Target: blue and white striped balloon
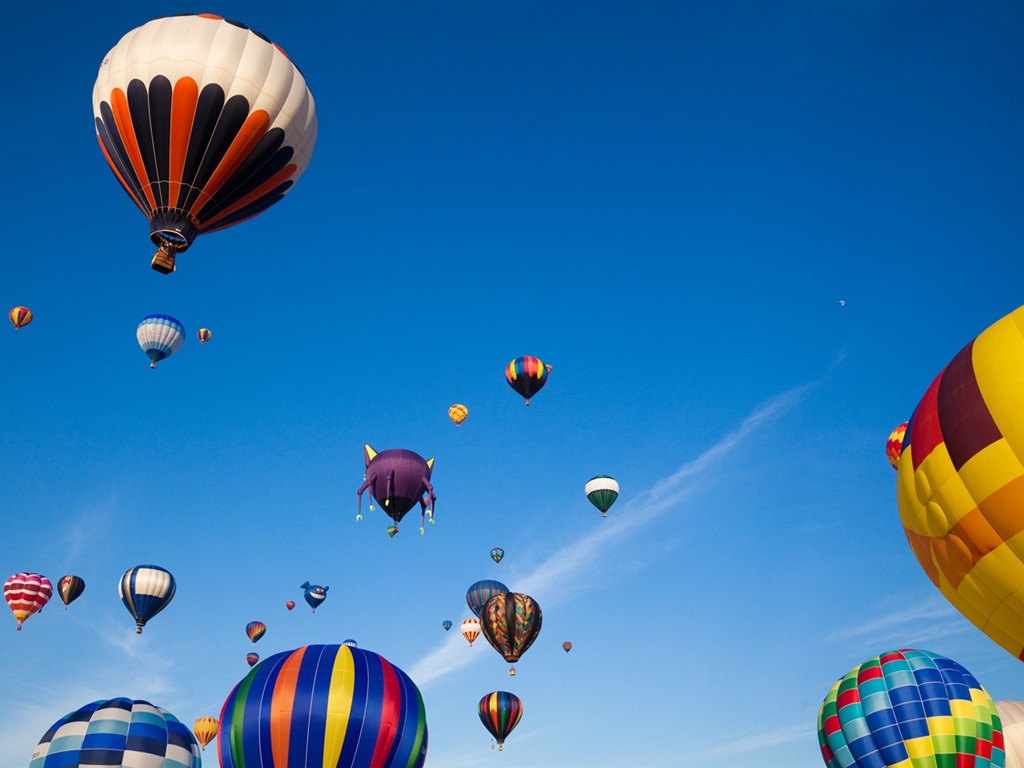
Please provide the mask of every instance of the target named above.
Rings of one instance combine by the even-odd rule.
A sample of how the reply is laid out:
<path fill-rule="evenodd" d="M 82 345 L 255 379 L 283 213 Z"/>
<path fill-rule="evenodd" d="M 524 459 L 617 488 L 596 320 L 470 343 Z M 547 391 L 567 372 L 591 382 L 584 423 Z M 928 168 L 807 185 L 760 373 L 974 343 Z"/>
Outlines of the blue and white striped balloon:
<path fill-rule="evenodd" d="M 147 621 L 165 608 L 174 596 L 176 589 L 176 583 L 172 574 L 164 568 L 153 565 L 139 565 L 127 570 L 121 578 L 118 585 L 118 592 L 125 606 L 136 620 L 137 626 L 136 633 L 141 633 Z"/>
<path fill-rule="evenodd" d="M 200 746 L 189 729 L 170 713 L 146 701 L 116 698 L 93 702 L 61 718 L 44 735 L 33 752 L 29 768 L 64 768 L 68 766 L 132 766 L 136 768 L 201 768 Z"/>
<path fill-rule="evenodd" d="M 152 362 L 150 367 L 155 369 L 156 363 L 171 355 L 180 349 L 184 342 L 185 336 L 185 328 L 176 318 L 165 314 L 151 314 L 142 320 L 137 329 L 137 337 L 139 345 Z"/>

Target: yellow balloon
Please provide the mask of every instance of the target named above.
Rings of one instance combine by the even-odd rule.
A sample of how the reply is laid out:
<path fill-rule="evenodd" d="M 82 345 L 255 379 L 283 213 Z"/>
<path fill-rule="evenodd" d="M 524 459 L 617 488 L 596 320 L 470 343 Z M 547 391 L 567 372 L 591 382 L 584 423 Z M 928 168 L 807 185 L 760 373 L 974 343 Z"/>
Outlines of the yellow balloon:
<path fill-rule="evenodd" d="M 461 404 L 453 404 L 448 410 L 449 417 L 458 427 L 467 417 L 469 412 L 467 407 Z"/>
<path fill-rule="evenodd" d="M 1018 658 L 1024 658 L 1024 306 L 984 330 L 942 370 L 922 397 L 908 425 L 897 470 L 897 500 L 905 535 L 922 568 L 943 595 L 966 617 L 994 641 Z"/>
<path fill-rule="evenodd" d="M 193 726 L 193 731 L 198 741 L 204 750 L 207 745 L 219 734 L 219 724 L 217 719 L 209 716 L 204 716 L 197 719 Z"/>

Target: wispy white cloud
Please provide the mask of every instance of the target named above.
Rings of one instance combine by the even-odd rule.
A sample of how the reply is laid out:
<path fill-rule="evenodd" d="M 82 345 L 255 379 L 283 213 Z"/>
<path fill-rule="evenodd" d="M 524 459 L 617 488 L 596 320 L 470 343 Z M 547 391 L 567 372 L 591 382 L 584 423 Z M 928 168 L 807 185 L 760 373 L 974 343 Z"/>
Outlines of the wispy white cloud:
<path fill-rule="evenodd" d="M 555 604 L 566 597 L 561 584 L 575 583 L 572 578 L 597 560 L 597 556 L 613 547 L 622 546 L 629 538 L 676 507 L 704 483 L 714 480 L 714 469 L 727 465 L 724 458 L 750 438 L 758 429 L 795 407 L 816 383 L 811 383 L 787 391 L 762 403 L 742 421 L 738 428 L 672 474 L 624 504 L 620 515 L 605 521 L 601 527 L 552 553 L 530 573 L 516 579 L 517 591 L 536 594 L 544 592 L 546 605 Z M 410 667 L 409 674 L 421 687 L 471 663 L 483 654 L 466 654 L 462 636 L 451 635 L 437 648 Z"/>
<path fill-rule="evenodd" d="M 824 638 L 827 643 L 842 640 L 871 641 L 872 645 L 888 647 L 903 647 L 926 644 L 934 640 L 964 633 L 969 630 L 969 626 L 949 603 L 937 594 L 908 606 L 900 606 L 869 621 L 859 623 L 834 631 Z"/>

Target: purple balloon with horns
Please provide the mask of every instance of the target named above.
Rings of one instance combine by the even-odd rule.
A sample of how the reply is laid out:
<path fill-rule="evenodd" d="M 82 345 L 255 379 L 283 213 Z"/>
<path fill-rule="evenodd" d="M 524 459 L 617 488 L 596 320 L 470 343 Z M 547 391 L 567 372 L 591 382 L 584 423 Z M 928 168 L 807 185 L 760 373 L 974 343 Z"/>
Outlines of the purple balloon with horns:
<path fill-rule="evenodd" d="M 363 491 L 369 490 L 373 498 L 396 523 L 387 530 L 392 537 L 398 529 L 398 524 L 410 509 L 419 503 L 421 510 L 421 534 L 427 515 L 433 524 L 434 503 L 436 499 L 430 480 L 434 459 L 425 460 L 415 452 L 403 449 L 389 449 L 377 453 L 368 443 L 364 446 L 365 464 L 365 481 L 357 492 L 359 507 L 357 519 L 361 519 L 361 504 Z"/>

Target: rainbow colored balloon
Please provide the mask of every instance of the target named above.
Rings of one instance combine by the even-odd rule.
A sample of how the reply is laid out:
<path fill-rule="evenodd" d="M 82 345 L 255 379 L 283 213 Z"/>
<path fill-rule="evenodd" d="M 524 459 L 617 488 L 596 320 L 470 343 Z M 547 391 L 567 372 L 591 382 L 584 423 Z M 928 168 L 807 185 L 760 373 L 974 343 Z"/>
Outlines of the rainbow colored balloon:
<path fill-rule="evenodd" d="M 928 388 L 909 421 L 897 472 L 897 499 L 904 532 L 916 558 L 932 582 L 961 613 L 998 644 L 1018 658 L 1024 657 L 1024 535 L 1024 423 L 1024 306 L 987 328 L 953 358 Z"/>
<path fill-rule="evenodd" d="M 263 622 L 255 621 L 251 621 L 246 626 L 245 631 L 250 641 L 254 644 L 262 638 L 266 632 L 266 626 Z"/>
<path fill-rule="evenodd" d="M 428 737 L 425 710 L 419 690 L 407 675 L 378 654 L 347 645 L 312 645 L 270 656 L 253 668 L 228 696 L 221 713 L 218 752 L 221 768 L 422 768 L 425 761 Z"/>
<path fill-rule="evenodd" d="M 524 356 L 512 360 L 506 367 L 506 382 L 525 399 L 525 404 L 529 407 L 532 396 L 541 390 L 547 382 L 552 366 L 546 365 L 537 357 Z"/>
<path fill-rule="evenodd" d="M 478 704 L 478 715 L 485 728 L 490 732 L 497 742 L 499 751 L 503 750 L 504 741 L 521 720 L 523 712 L 522 701 L 514 694 L 504 691 L 494 691 L 482 697 Z"/>
<path fill-rule="evenodd" d="M 897 469 L 900 456 L 902 451 L 906 430 L 908 426 L 908 422 L 904 422 L 896 427 L 891 433 L 886 442 L 886 455 L 889 462 L 893 469 Z"/>
<path fill-rule="evenodd" d="M 958 768 L 1004 768 L 1003 735 L 999 716 L 991 697 L 968 671 L 955 661 L 927 651 L 906 649 L 884 653 L 867 660 L 836 681 L 822 703 L 818 718 L 818 735 L 822 756 L 827 768 L 915 768 L 924 766 Z"/>

